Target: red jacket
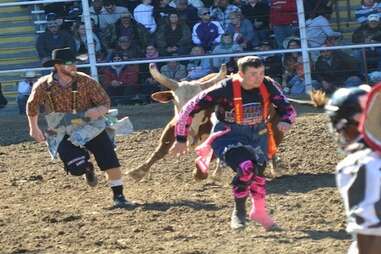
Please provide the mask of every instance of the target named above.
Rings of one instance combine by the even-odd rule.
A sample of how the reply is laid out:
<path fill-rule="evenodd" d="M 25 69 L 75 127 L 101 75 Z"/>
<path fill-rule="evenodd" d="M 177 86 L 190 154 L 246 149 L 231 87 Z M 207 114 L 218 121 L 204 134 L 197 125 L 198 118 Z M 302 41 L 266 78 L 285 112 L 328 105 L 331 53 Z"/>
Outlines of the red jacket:
<path fill-rule="evenodd" d="M 122 86 L 134 85 L 138 85 L 139 67 L 138 65 L 127 65 L 122 68 L 118 75 L 115 69 L 111 67 L 107 67 L 105 68 L 101 71 L 101 75 L 102 85 L 106 88 L 111 85 L 111 81 L 116 80 L 122 82 Z"/>
<path fill-rule="evenodd" d="M 270 21 L 271 25 L 284 25 L 293 24 L 297 23 L 297 11 L 296 0 L 273 0 L 271 2 Z"/>

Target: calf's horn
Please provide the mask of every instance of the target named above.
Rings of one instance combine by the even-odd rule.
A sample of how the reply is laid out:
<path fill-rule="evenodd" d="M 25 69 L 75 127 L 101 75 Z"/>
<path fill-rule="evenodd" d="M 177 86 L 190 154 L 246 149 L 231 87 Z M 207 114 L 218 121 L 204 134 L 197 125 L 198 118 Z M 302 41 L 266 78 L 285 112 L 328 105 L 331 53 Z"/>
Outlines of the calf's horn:
<path fill-rule="evenodd" d="M 171 90 L 175 90 L 178 88 L 178 84 L 176 81 L 169 78 L 159 72 L 155 64 L 153 63 L 152 62 L 149 66 L 149 69 L 150 73 L 154 79 L 162 85 Z"/>
<path fill-rule="evenodd" d="M 200 86 L 203 90 L 206 89 L 215 84 L 221 80 L 222 80 L 226 77 L 227 73 L 227 68 L 226 64 L 222 64 L 219 72 L 216 76 L 211 79 L 205 81 L 200 84 Z"/>

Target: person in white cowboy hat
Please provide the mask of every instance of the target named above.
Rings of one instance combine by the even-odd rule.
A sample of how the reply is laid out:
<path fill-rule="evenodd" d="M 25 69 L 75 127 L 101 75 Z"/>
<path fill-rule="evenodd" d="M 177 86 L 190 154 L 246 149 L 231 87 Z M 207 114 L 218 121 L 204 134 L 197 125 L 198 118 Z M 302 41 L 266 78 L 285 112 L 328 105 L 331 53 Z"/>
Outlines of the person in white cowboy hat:
<path fill-rule="evenodd" d="M 17 93 L 18 91 L 17 98 L 16 98 L 20 115 L 25 115 L 26 113 L 26 104 L 28 99 L 31 92 L 33 83 L 37 80 L 37 78 L 41 76 L 41 74 L 37 72 L 33 71 L 28 71 L 24 73 L 23 78 L 18 82 L 18 86 Z"/>

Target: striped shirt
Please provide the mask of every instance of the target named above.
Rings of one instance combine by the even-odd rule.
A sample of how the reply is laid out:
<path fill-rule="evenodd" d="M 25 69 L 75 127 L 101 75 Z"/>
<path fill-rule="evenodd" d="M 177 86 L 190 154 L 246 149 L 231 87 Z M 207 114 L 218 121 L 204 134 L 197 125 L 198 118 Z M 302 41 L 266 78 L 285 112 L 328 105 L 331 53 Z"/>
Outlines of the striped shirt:
<path fill-rule="evenodd" d="M 27 103 L 27 116 L 36 116 L 40 106 L 44 106 L 47 113 L 54 112 L 73 112 L 73 102 L 72 89 L 71 84 L 63 87 L 58 84 L 58 80 L 54 78 L 54 73 L 41 77 L 33 86 L 32 91 Z M 92 107 L 103 106 L 110 107 L 110 99 L 105 91 L 99 83 L 84 73 L 78 72 L 75 78 L 77 81 L 77 87 L 78 91 L 76 101 L 76 111 L 83 112 Z M 50 91 L 53 102 L 54 110 L 50 105 L 48 93 L 49 89 Z"/>
<path fill-rule="evenodd" d="M 368 20 L 368 16 L 372 14 L 376 14 L 380 15 L 378 11 L 379 10 L 381 9 L 381 3 L 375 3 L 372 7 L 362 6 L 355 11 L 355 16 L 358 23 L 366 23 Z"/>

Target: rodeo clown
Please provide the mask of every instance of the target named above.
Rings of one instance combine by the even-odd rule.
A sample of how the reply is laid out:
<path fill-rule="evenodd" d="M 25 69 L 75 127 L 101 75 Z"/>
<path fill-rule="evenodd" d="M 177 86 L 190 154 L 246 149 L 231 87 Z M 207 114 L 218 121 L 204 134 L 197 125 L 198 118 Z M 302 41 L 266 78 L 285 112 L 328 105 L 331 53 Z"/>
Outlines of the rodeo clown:
<path fill-rule="evenodd" d="M 330 120 L 330 129 L 334 133 L 341 150 L 348 156 L 338 164 L 336 170 L 336 180 L 339 191 L 343 199 L 347 217 L 347 231 L 353 236 L 354 240 L 348 251 L 348 254 L 377 254 L 381 253 L 381 160 L 380 146 L 381 138 L 380 132 L 381 128 L 381 87 L 369 93 L 370 87 L 366 85 L 352 88 L 341 88 L 334 92 L 330 100 L 325 107 Z M 367 104 L 365 111 L 363 111 L 366 104 Z M 364 135 L 360 132 L 361 128 Z"/>
<path fill-rule="evenodd" d="M 104 116 L 110 108 L 110 99 L 100 84 L 85 74 L 77 71 L 75 64 L 76 59 L 70 48 L 53 49 L 52 59 L 44 63 L 44 67 L 54 66 L 51 74 L 41 77 L 34 85 L 27 103 L 27 114 L 31 136 L 38 142 L 46 141 L 49 151 L 53 158 L 58 154 L 64 165 L 65 170 L 72 175 L 77 176 L 85 175 L 88 185 L 94 187 L 98 182 L 90 159 L 89 152 L 93 154 L 100 169 L 106 172 L 113 195 L 113 207 L 124 208 L 130 207 L 134 205 L 127 201 L 123 193 L 123 184 L 119 161 L 115 152 L 113 143 L 105 130 L 106 125 Z M 43 106 L 46 112 L 46 117 L 48 128 L 46 132 L 42 131 L 38 125 L 39 107 Z"/>
<path fill-rule="evenodd" d="M 231 229 L 244 229 L 246 222 L 246 200 L 251 193 L 252 208 L 249 215 L 251 219 L 259 223 L 267 230 L 277 229 L 276 225 L 266 210 L 265 197 L 266 193 L 265 186 L 266 182 L 263 174 L 267 160 L 275 154 L 276 147 L 273 140 L 268 133 L 271 129 L 268 122 L 270 104 L 274 104 L 281 119 L 277 127 L 284 133 L 288 130 L 295 121 L 296 113 L 274 81 L 270 78 L 264 76 L 264 65 L 261 59 L 255 56 L 249 56 L 238 59 L 239 72 L 233 76 L 202 92 L 186 104 L 178 116 L 175 130 L 176 134 L 176 141 L 170 151 L 177 156 L 185 153 L 188 129 L 191 124 L 193 115 L 203 109 L 215 107 L 215 112 L 217 120 L 213 127 L 211 136 L 215 135 L 216 137 L 211 145 L 213 149 L 214 154 L 234 170 L 236 174 L 232 181 L 232 188 L 235 204 L 231 219 Z"/>

